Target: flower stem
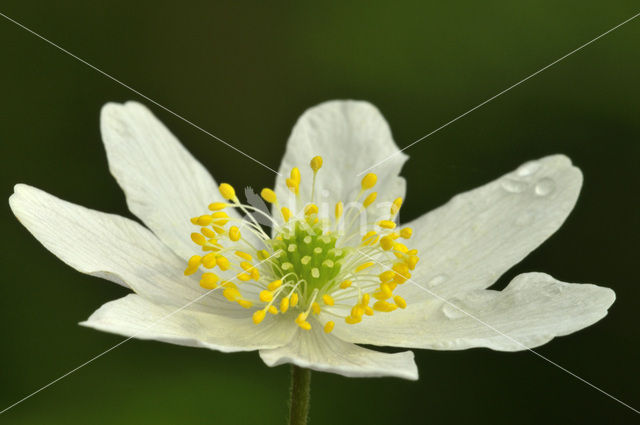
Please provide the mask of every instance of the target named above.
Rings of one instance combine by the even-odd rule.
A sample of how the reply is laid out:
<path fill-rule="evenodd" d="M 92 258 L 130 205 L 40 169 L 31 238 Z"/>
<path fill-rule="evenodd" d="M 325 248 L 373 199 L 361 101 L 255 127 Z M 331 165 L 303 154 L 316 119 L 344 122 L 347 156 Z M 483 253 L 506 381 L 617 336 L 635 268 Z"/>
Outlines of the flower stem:
<path fill-rule="evenodd" d="M 289 425 L 306 425 L 309 416 L 310 394 L 311 370 L 292 365 L 291 370 L 290 414 L 289 419 Z"/>

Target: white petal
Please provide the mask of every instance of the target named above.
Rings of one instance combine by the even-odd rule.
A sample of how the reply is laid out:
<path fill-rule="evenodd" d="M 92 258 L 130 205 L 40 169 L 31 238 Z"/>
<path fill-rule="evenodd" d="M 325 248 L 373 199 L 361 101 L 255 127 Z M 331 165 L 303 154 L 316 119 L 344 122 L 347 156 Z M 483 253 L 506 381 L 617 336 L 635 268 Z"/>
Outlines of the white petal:
<path fill-rule="evenodd" d="M 573 284 L 561 282 L 544 273 L 528 273 L 517 276 L 503 291 L 485 290 L 472 291 L 457 298 L 449 300 L 450 304 L 435 299 L 408 306 L 406 310 L 383 314 L 377 314 L 372 318 L 365 318 L 360 324 L 335 326 L 334 333 L 343 339 L 358 343 L 444 350 L 456 350 L 477 347 L 484 347 L 504 351 L 517 351 L 542 345 L 555 337 L 569 334 L 591 325 L 606 316 L 607 310 L 615 300 L 615 294 L 611 289 L 590 284 Z"/>
<path fill-rule="evenodd" d="M 207 171 L 181 144 L 177 139 L 145 106 L 135 102 L 128 102 L 124 104 L 108 103 L 101 110 L 101 131 L 109 162 L 110 170 L 125 193 L 129 209 L 147 225 L 156 235 L 179 255 L 186 258 L 194 254 L 194 245 L 190 238 L 190 234 L 198 229 L 188 220 L 193 217 L 206 214 L 209 203 L 224 201 L 219 194 L 216 183 Z"/>
<path fill-rule="evenodd" d="M 401 153 L 393 140 L 388 124 L 377 108 L 369 103 L 360 101 L 329 101 L 308 109 L 298 120 L 289 139 L 276 182 L 276 194 L 283 204 L 291 203 L 291 194 L 287 188 L 285 180 L 293 167 L 298 167 L 301 172 L 302 181 L 300 187 L 301 199 L 305 202 L 310 201 L 313 173 L 309 166 L 310 159 L 318 155 L 323 156 L 323 165 L 317 175 L 316 186 L 316 202 L 321 205 L 328 204 L 331 209 L 336 201 L 350 202 L 359 191 L 362 178 L 358 174 L 381 161 L 390 158 L 370 172 L 378 173 L 378 183 L 375 189 L 378 193 L 378 199 L 390 202 L 399 197 L 404 197 L 405 187 L 405 180 L 398 176 L 407 156 Z"/>
<path fill-rule="evenodd" d="M 268 366 L 275 366 L 286 363 L 292 363 L 298 366 L 318 371 L 335 373 L 349 377 L 375 377 L 390 376 L 413 380 L 419 379 L 413 353 L 409 351 L 391 354 L 369 350 L 341 340 L 330 334 L 325 334 L 322 329 L 322 325 L 314 321 L 310 331 L 298 330 L 296 335 L 288 345 L 273 349 L 260 351 L 260 356 Z"/>
<path fill-rule="evenodd" d="M 295 331 L 293 321 L 275 317 L 268 317 L 258 327 L 249 319 L 231 318 L 207 313 L 178 309 L 174 306 L 156 304 L 137 295 L 133 294 L 103 305 L 86 321 L 79 324 L 85 326 L 138 339 L 155 340 L 186 346 L 201 347 L 227 352 L 245 351 L 282 346 L 289 341 Z"/>
<path fill-rule="evenodd" d="M 199 287 L 197 278 L 184 276 L 185 261 L 177 256 L 147 229 L 135 222 L 123 217 L 91 210 L 65 201 L 30 186 L 18 184 L 9 201 L 13 212 L 22 224 L 50 251 L 68 265 L 81 272 L 113 281 L 131 289 L 148 298 L 162 302 L 183 305 L 195 299 L 207 291 Z M 227 314 L 231 313 L 246 314 L 243 309 L 221 299 L 219 294 L 212 294 L 193 304 L 192 308 L 201 308 Z"/>
<path fill-rule="evenodd" d="M 415 230 L 410 246 L 419 250 L 420 261 L 413 277 L 415 281 L 446 298 L 457 295 L 466 290 L 486 288 L 491 285 L 507 270 L 520 261 L 559 228 L 575 205 L 582 183 L 582 174 L 564 155 L 554 155 L 524 164 L 515 171 L 477 189 L 457 195 L 445 205 L 407 224 Z M 424 297 L 424 292 L 405 284 L 400 291 L 409 298 Z"/>

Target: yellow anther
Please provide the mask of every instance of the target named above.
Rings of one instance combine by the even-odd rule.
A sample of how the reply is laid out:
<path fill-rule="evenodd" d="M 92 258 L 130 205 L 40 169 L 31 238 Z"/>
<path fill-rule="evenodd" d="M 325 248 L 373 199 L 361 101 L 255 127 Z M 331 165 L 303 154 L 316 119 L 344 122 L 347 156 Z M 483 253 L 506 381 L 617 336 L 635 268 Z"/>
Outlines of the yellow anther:
<path fill-rule="evenodd" d="M 299 168 L 295 167 L 291 169 L 290 177 L 291 179 L 299 184 L 301 180 Z"/>
<path fill-rule="evenodd" d="M 400 236 L 397 232 L 393 232 L 386 235 L 388 236 L 394 240 L 398 239 Z"/>
<path fill-rule="evenodd" d="M 373 263 L 375 262 L 366 262 L 356 267 L 355 272 L 357 273 L 375 264 Z"/>
<path fill-rule="evenodd" d="M 289 178 L 287 179 L 286 180 L 286 184 L 290 191 L 297 195 L 299 192 L 299 182 L 293 179 Z"/>
<path fill-rule="evenodd" d="M 224 199 L 228 200 L 232 200 L 236 199 L 236 196 L 234 188 L 229 184 L 225 183 L 223 183 L 219 185 L 219 189 L 220 193 Z"/>
<path fill-rule="evenodd" d="M 377 225 L 380 227 L 387 229 L 393 229 L 396 227 L 396 223 L 392 221 L 388 220 L 382 220 L 377 223 Z"/>
<path fill-rule="evenodd" d="M 376 311 L 385 312 L 389 312 L 394 311 L 398 307 L 394 304 L 392 304 L 388 302 L 380 300 L 381 301 L 377 301 L 373 306 L 373 309 Z"/>
<path fill-rule="evenodd" d="M 398 258 L 403 258 L 407 256 L 405 255 L 408 251 L 408 249 L 404 244 L 400 243 L 395 243 L 394 246 L 394 251 L 395 249 L 394 255 Z"/>
<path fill-rule="evenodd" d="M 215 232 L 220 235 L 221 235 L 227 232 L 225 230 L 220 224 L 216 223 L 212 223 L 212 226 Z"/>
<path fill-rule="evenodd" d="M 264 290 L 260 292 L 259 297 L 262 302 L 269 302 L 273 300 L 273 294 L 271 291 L 267 290 Z"/>
<path fill-rule="evenodd" d="M 234 226 L 232 226 L 229 230 L 229 236 L 230 240 L 235 242 L 238 241 L 241 237 L 241 233 L 238 227 Z"/>
<path fill-rule="evenodd" d="M 208 215 L 203 215 L 196 218 L 195 219 L 195 224 L 202 226 L 207 226 L 211 223 L 213 219 L 212 216 Z M 190 221 L 194 222 L 194 218 Z"/>
<path fill-rule="evenodd" d="M 362 238 L 363 245 L 374 245 L 378 240 L 378 233 L 374 231 L 368 231 Z"/>
<path fill-rule="evenodd" d="M 336 203 L 335 208 L 335 216 L 336 220 L 339 220 L 343 213 L 344 206 L 342 201 L 340 201 Z"/>
<path fill-rule="evenodd" d="M 407 264 L 403 263 L 397 263 L 391 268 L 398 274 L 404 276 L 409 276 L 409 269 Z"/>
<path fill-rule="evenodd" d="M 219 255 L 216 258 L 216 262 L 220 269 L 224 271 L 228 270 L 230 267 L 230 262 L 226 257 Z"/>
<path fill-rule="evenodd" d="M 212 268 L 216 267 L 217 263 L 216 254 L 212 252 L 207 254 L 203 257 L 202 258 L 202 263 L 205 268 Z"/>
<path fill-rule="evenodd" d="M 278 310 L 276 306 L 272 305 L 268 307 L 268 309 L 269 313 L 274 315 L 278 314 Z"/>
<path fill-rule="evenodd" d="M 374 315 L 374 311 L 371 307 L 367 306 L 365 308 L 365 314 L 369 316 L 373 316 Z"/>
<path fill-rule="evenodd" d="M 369 293 L 365 293 L 362 297 L 360 304 L 361 305 L 364 307 L 368 306 L 370 299 L 370 295 Z"/>
<path fill-rule="evenodd" d="M 418 254 L 418 250 L 416 249 L 412 249 L 407 252 L 408 255 L 416 255 Z"/>
<path fill-rule="evenodd" d="M 380 286 L 380 290 L 385 296 L 384 300 L 385 299 L 390 298 L 392 295 L 392 290 L 390 286 L 386 283 L 382 283 Z"/>
<path fill-rule="evenodd" d="M 317 214 L 318 212 L 318 207 L 314 204 L 310 204 L 306 206 L 304 210 L 305 215 Z"/>
<path fill-rule="evenodd" d="M 258 281 L 260 277 L 260 274 L 258 269 L 254 267 L 250 271 L 251 278 L 256 281 Z"/>
<path fill-rule="evenodd" d="M 265 201 L 270 203 L 273 204 L 277 203 L 277 197 L 275 193 L 272 189 L 267 188 L 263 188 L 261 192 L 261 196 Z"/>
<path fill-rule="evenodd" d="M 285 222 L 288 222 L 291 216 L 291 211 L 286 207 L 282 207 L 281 209 L 281 213 Z"/>
<path fill-rule="evenodd" d="M 347 316 L 346 318 L 345 316 L 345 322 L 349 324 L 354 324 L 359 323 L 362 319 L 361 315 L 360 317 Z"/>
<path fill-rule="evenodd" d="M 202 246 L 203 245 L 208 241 L 206 239 L 202 234 L 198 233 L 191 233 L 191 237 L 192 241 L 198 245 Z"/>
<path fill-rule="evenodd" d="M 280 309 L 283 314 L 288 310 L 290 301 L 288 297 L 285 297 L 281 299 L 280 305 Z"/>
<path fill-rule="evenodd" d="M 380 246 L 383 250 L 387 251 L 391 249 L 393 247 L 394 241 L 391 237 L 387 236 L 385 236 L 380 239 Z"/>
<path fill-rule="evenodd" d="M 312 328 L 310 323 L 306 321 L 298 323 L 298 326 L 303 329 L 308 331 L 309 330 Z"/>
<path fill-rule="evenodd" d="M 410 239 L 412 235 L 412 229 L 408 227 L 400 230 L 400 236 L 405 239 Z"/>
<path fill-rule="evenodd" d="M 208 238 L 216 238 L 217 234 L 217 233 L 210 229 L 206 227 L 202 227 L 204 228 L 201 228 L 201 233 Z M 215 241 L 214 242 L 215 244 Z"/>
<path fill-rule="evenodd" d="M 217 287 L 217 283 L 219 279 L 220 278 L 216 275 L 212 273 L 203 273 L 200 282 L 200 286 L 205 289 L 209 290 L 214 289 Z"/>
<path fill-rule="evenodd" d="M 296 317 L 295 321 L 298 325 L 299 324 L 303 322 L 307 320 L 308 314 L 303 312 Z"/>
<path fill-rule="evenodd" d="M 334 299 L 328 294 L 324 294 L 322 298 L 323 301 L 326 305 L 333 306 L 335 303 Z"/>
<path fill-rule="evenodd" d="M 188 260 L 188 264 L 184 272 L 185 275 L 191 275 L 195 273 L 198 269 L 202 259 L 202 257 L 197 255 L 194 255 Z"/>
<path fill-rule="evenodd" d="M 395 277 L 396 273 L 392 270 L 388 270 L 386 271 L 381 273 L 379 276 L 381 282 L 386 282 L 390 281 Z"/>
<path fill-rule="evenodd" d="M 216 211 L 221 210 L 225 208 L 229 205 L 228 203 L 220 202 L 216 202 L 209 204 L 208 208 L 212 211 Z"/>
<path fill-rule="evenodd" d="M 292 308 L 296 306 L 298 303 L 299 298 L 297 293 L 293 293 L 290 298 L 290 305 Z"/>
<path fill-rule="evenodd" d="M 246 261 L 242 261 L 240 264 L 241 268 L 242 268 L 246 271 L 247 271 L 251 270 L 254 266 L 250 263 Z"/>
<path fill-rule="evenodd" d="M 211 214 L 210 216 L 213 221 L 213 224 L 219 226 L 223 226 L 229 221 L 229 217 L 227 213 L 223 211 L 219 211 Z"/>
<path fill-rule="evenodd" d="M 264 250 L 259 250 L 261 251 L 257 251 L 258 260 L 259 259 L 263 261 L 270 257 L 270 255 L 268 251 Z"/>
<path fill-rule="evenodd" d="M 392 217 L 396 215 L 400 209 L 401 205 L 402 207 L 403 199 L 399 197 L 394 200 L 390 209 L 390 213 L 392 216 Z"/>
<path fill-rule="evenodd" d="M 390 298 L 390 296 L 389 294 L 385 294 L 382 290 L 375 290 L 377 291 L 373 292 L 373 297 L 377 299 L 378 300 L 385 300 Z"/>
<path fill-rule="evenodd" d="M 251 255 L 245 252 L 241 251 L 235 251 L 235 255 L 247 261 L 251 261 L 253 259 Z"/>
<path fill-rule="evenodd" d="M 319 303 L 315 302 L 313 302 L 311 306 L 312 312 L 317 315 L 318 314 L 321 312 L 321 307 Z"/>
<path fill-rule="evenodd" d="M 249 274 L 245 273 L 240 273 L 235 277 L 239 280 L 245 282 L 251 280 L 251 276 Z"/>
<path fill-rule="evenodd" d="M 328 321 L 325 325 L 324 328 L 324 332 L 328 334 L 329 333 L 331 333 L 334 328 L 335 324 L 336 323 L 332 321 Z"/>
<path fill-rule="evenodd" d="M 237 285 L 234 283 L 230 281 L 224 281 L 219 285 L 225 288 L 232 288 L 237 289 Z"/>
<path fill-rule="evenodd" d="M 367 173 L 369 174 L 365 175 L 361 182 L 362 191 L 363 190 L 367 190 L 371 188 L 376 185 L 377 179 L 377 175 L 373 173 Z"/>
<path fill-rule="evenodd" d="M 350 287 L 352 283 L 352 281 L 350 280 L 345 280 L 340 284 L 340 288 L 342 289 L 346 289 Z"/>
<path fill-rule="evenodd" d="M 254 312 L 252 319 L 255 324 L 257 324 L 261 323 L 264 319 L 266 315 L 266 311 L 264 310 L 256 310 L 258 311 Z"/>
<path fill-rule="evenodd" d="M 237 288 L 229 287 L 223 290 L 223 296 L 229 300 L 230 301 L 235 301 L 239 298 L 241 298 L 241 295 Z"/>
<path fill-rule="evenodd" d="M 321 168 L 323 164 L 323 160 L 321 156 L 316 156 L 312 158 L 310 162 L 310 166 L 314 173 L 318 173 L 316 172 Z"/>
<path fill-rule="evenodd" d="M 364 307 L 360 306 L 362 305 L 356 304 L 358 305 L 353 306 L 351 310 L 351 316 L 355 318 L 361 318 L 364 314 Z"/>
<path fill-rule="evenodd" d="M 377 196 L 377 192 L 372 192 L 367 196 L 363 202 L 363 206 L 366 208 L 369 206 L 376 200 Z"/>
<path fill-rule="evenodd" d="M 412 255 L 408 257 L 407 264 L 410 270 L 414 270 L 420 258 L 415 255 Z"/>
<path fill-rule="evenodd" d="M 248 309 L 252 307 L 252 302 L 248 300 L 241 299 L 236 302 L 242 307 L 246 309 Z"/>
<path fill-rule="evenodd" d="M 268 284 L 268 288 L 270 291 L 274 291 L 282 285 L 282 280 L 275 280 Z"/>
<path fill-rule="evenodd" d="M 407 305 L 406 302 L 401 296 L 397 295 L 394 297 L 394 301 L 397 306 L 402 309 L 406 308 Z"/>

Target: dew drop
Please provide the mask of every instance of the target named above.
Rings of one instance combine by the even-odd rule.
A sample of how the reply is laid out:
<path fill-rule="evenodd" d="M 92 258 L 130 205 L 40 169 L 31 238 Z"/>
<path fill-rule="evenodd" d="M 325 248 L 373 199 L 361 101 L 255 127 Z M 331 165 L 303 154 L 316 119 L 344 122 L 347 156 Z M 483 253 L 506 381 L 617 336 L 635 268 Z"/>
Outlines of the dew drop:
<path fill-rule="evenodd" d="M 541 169 L 541 164 L 537 161 L 531 161 L 522 165 L 516 170 L 516 174 L 521 177 L 531 176 L 532 175 L 539 171 L 540 167 Z"/>
<path fill-rule="evenodd" d="M 513 193 L 519 193 L 524 191 L 528 186 L 526 182 L 521 181 L 510 178 L 506 178 L 501 181 L 502 188 L 507 191 Z"/>
<path fill-rule="evenodd" d="M 458 308 L 454 305 L 447 303 L 445 303 L 442 308 L 442 311 L 445 316 L 449 319 L 457 319 L 462 318 L 467 316 L 461 308 Z"/>
<path fill-rule="evenodd" d="M 536 183 L 534 190 L 535 194 L 539 196 L 546 196 L 552 193 L 555 189 L 555 183 L 552 179 L 548 178 L 544 178 Z"/>
<path fill-rule="evenodd" d="M 443 274 L 439 274 L 434 277 L 430 280 L 428 281 L 427 285 L 432 288 L 441 284 L 445 281 L 447 280 L 447 276 Z"/>

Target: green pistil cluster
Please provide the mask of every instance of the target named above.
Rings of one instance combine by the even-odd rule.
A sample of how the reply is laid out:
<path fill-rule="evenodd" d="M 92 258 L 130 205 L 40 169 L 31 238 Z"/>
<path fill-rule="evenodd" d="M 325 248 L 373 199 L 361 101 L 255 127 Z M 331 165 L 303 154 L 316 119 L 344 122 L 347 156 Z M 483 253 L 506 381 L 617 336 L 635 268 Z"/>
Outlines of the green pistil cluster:
<path fill-rule="evenodd" d="M 293 273 L 292 278 L 287 278 L 286 281 L 303 280 L 307 283 L 300 286 L 306 293 L 310 293 L 315 289 L 321 289 L 335 278 L 341 270 L 343 260 L 347 253 L 346 249 L 336 247 L 337 236 L 330 232 L 324 234 L 315 214 L 303 220 L 297 221 L 280 233 L 272 242 L 273 252 L 281 251 L 279 255 L 274 256 L 274 263 L 281 270 L 283 275 Z"/>

